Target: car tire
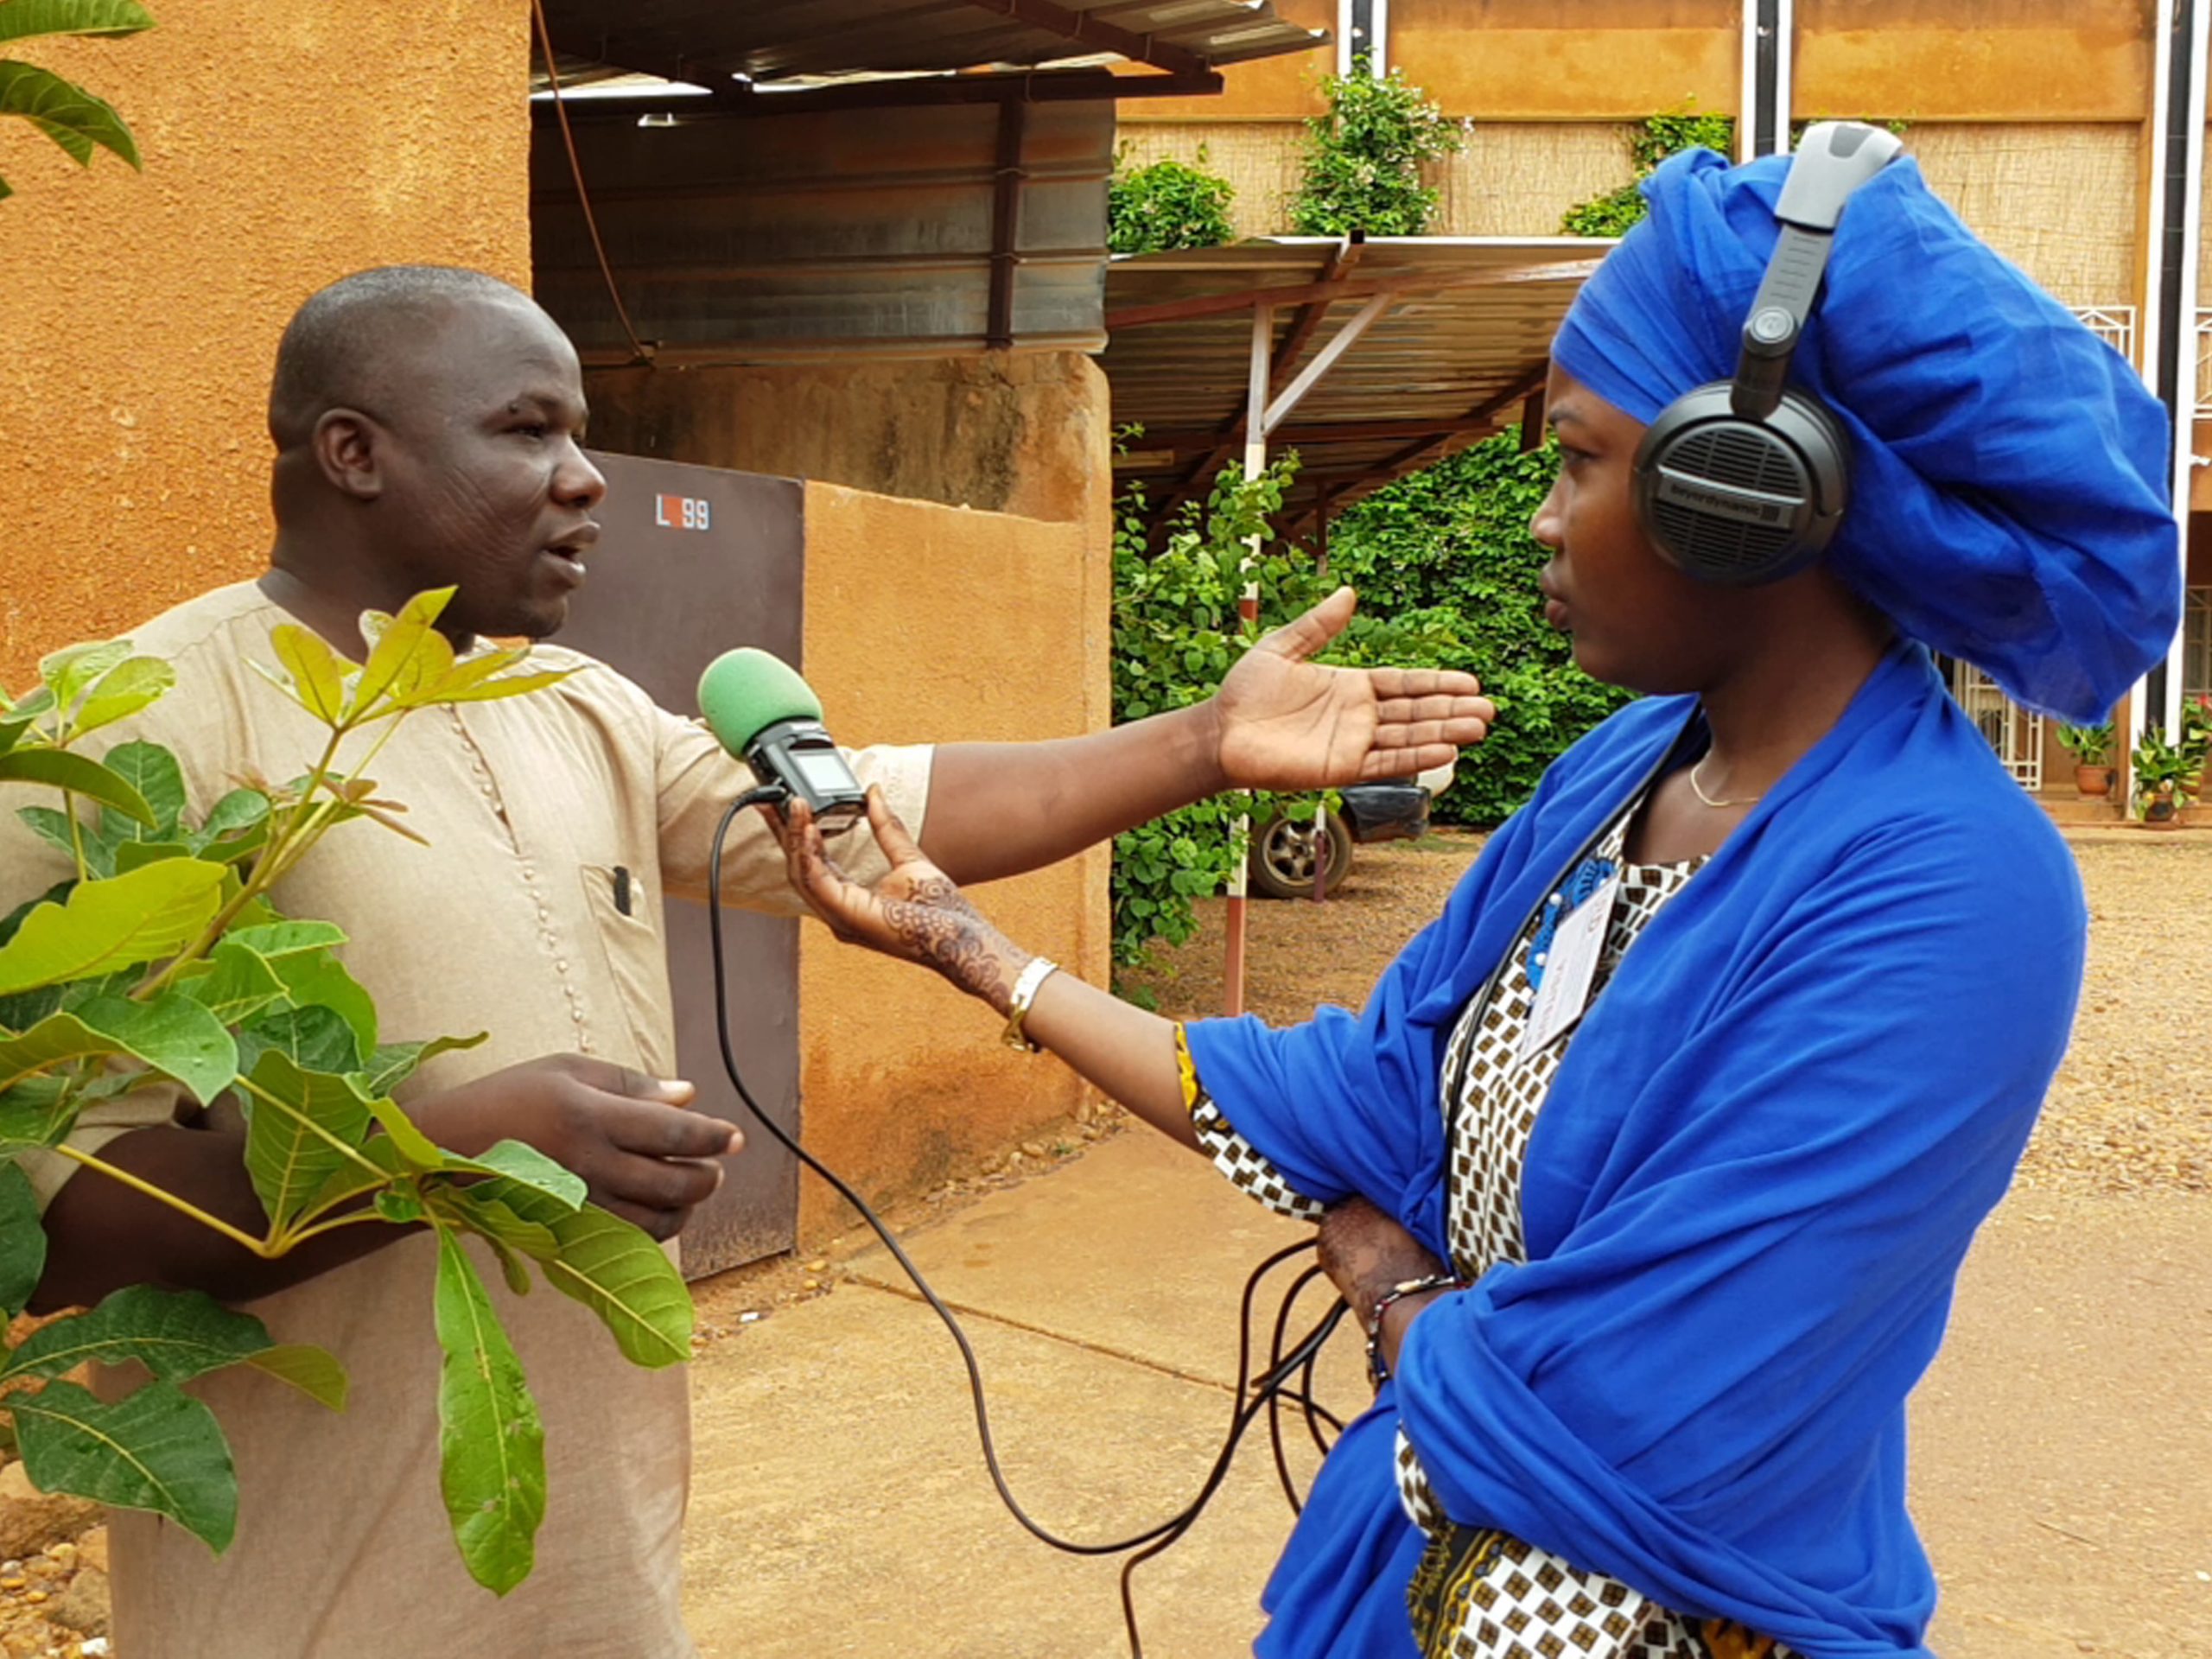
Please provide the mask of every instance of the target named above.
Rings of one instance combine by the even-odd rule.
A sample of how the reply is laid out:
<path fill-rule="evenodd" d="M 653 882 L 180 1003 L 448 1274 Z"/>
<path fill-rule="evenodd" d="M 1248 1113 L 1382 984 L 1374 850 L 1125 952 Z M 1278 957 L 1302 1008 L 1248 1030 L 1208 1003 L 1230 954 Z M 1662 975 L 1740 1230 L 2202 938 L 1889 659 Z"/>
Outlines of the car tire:
<path fill-rule="evenodd" d="M 1251 892 L 1260 896 L 1278 899 L 1312 898 L 1316 857 L 1313 821 L 1309 813 L 1290 817 L 1275 817 L 1255 827 L 1248 878 Z M 1325 893 L 1333 893 L 1347 876 L 1352 861 L 1353 841 L 1350 828 L 1338 812 L 1326 814 L 1325 839 L 1328 861 Z"/>

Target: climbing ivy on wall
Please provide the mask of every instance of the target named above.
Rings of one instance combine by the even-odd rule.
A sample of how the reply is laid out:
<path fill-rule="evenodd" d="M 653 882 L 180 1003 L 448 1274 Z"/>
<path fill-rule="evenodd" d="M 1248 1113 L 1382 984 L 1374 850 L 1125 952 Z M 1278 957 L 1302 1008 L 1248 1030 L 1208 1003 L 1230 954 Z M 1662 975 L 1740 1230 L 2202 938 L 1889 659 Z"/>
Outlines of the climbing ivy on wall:
<path fill-rule="evenodd" d="M 1593 237 L 1618 237 L 1642 219 L 1647 209 L 1640 188 L 1643 181 L 1668 157 L 1687 149 L 1703 147 L 1732 158 L 1735 153 L 1736 122 L 1733 117 L 1678 112 L 1652 116 L 1630 130 L 1629 145 L 1635 176 L 1615 189 L 1571 207 L 1563 217 L 1560 228 L 1567 234 Z M 1790 142 L 1793 149 L 1811 121 L 1797 121 L 1790 126 Z M 1894 119 L 1876 122 L 1895 133 L 1904 133 L 1907 124 Z"/>
<path fill-rule="evenodd" d="M 1642 182 L 1666 158 L 1683 149 L 1703 146 L 1726 156 L 1734 155 L 1735 119 L 1729 116 L 1676 113 L 1651 116 L 1631 130 L 1628 144 L 1635 172 L 1630 181 L 1611 191 L 1570 207 L 1563 218 L 1560 229 L 1567 234 L 1592 237 L 1618 237 L 1644 217 L 1646 207 L 1639 189 Z"/>

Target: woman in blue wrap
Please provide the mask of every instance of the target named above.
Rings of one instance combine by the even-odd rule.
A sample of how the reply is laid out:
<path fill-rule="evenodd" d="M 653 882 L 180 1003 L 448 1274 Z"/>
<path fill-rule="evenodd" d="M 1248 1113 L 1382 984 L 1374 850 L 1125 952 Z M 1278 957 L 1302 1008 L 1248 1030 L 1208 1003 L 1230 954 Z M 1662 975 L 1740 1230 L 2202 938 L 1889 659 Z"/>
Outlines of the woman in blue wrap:
<path fill-rule="evenodd" d="M 1769 586 L 1697 583 L 1658 554 L 1631 500 L 1631 464 L 1648 422 L 1691 387 L 1726 378 L 1777 232 L 1783 158 L 1734 168 L 1698 151 L 1665 163 L 1644 186 L 1651 211 L 1588 282 L 1554 343 L 1548 405 L 1563 465 L 1535 519 L 1547 613 L 1592 675 L 1644 694 L 1562 756 L 1357 1014 L 1332 1007 L 1280 1032 L 1249 1018 L 1177 1026 L 1118 1002 L 1011 944 L 927 863 L 878 801 L 872 819 L 895 868 L 872 892 L 844 880 L 800 810 L 785 832 L 795 881 L 842 934 L 933 966 L 1268 1204 L 1320 1222 L 1324 1264 L 1372 1337 L 1379 1392 L 1330 1453 L 1266 1592 L 1262 1656 L 1767 1659 L 1923 1656 L 1936 1585 L 1906 1510 L 1904 1401 L 1938 1348 L 1957 1271 L 1976 1226 L 2003 1194 L 2067 1040 L 2084 960 L 2085 907 L 2069 851 L 1945 691 L 1929 651 L 1976 663 L 2024 703 L 2097 722 L 2171 640 L 2181 601 L 2164 416 L 2124 362 L 1964 227 L 1901 159 L 1853 194 L 1791 375 L 1838 416 L 1853 466 L 1851 505 L 1821 561 Z"/>

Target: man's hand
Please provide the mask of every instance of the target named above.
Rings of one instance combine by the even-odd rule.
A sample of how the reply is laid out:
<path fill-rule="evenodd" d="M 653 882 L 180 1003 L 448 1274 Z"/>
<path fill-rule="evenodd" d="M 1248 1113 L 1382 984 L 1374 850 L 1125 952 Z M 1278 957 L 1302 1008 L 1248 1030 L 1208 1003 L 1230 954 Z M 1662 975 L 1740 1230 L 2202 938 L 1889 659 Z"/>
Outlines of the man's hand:
<path fill-rule="evenodd" d="M 1413 774 L 1452 761 L 1459 748 L 1482 741 L 1497 712 L 1473 675 L 1459 671 L 1333 668 L 1311 663 L 1349 624 L 1357 605 L 1352 589 L 1344 587 L 1304 615 L 1262 639 L 1227 674 L 1213 702 L 1219 730 L 1219 760 L 1229 787 L 1285 791 L 1309 790 Z"/>
<path fill-rule="evenodd" d="M 476 1155 L 503 1138 L 525 1142 L 585 1179 L 591 1201 L 664 1240 L 679 1232 L 693 1209 L 717 1189 L 723 1174 L 716 1159 L 741 1148 L 744 1136 L 730 1124 L 687 1109 L 696 1092 L 689 1083 L 658 1080 L 599 1058 L 564 1054 L 518 1065 L 409 1105 L 409 1114 L 435 1143 L 466 1155 Z"/>

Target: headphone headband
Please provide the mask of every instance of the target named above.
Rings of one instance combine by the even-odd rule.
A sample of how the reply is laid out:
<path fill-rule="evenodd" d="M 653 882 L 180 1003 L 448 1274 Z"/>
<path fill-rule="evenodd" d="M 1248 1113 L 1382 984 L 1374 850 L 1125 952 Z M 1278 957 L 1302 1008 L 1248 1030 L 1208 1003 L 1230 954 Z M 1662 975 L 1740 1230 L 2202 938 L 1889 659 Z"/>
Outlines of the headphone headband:
<path fill-rule="evenodd" d="M 1779 580 L 1817 558 L 1840 523 L 1848 494 L 1848 451 L 1842 429 L 1820 401 L 1789 385 L 1790 365 L 1821 288 L 1838 221 L 1850 196 L 1902 151 L 1897 136 L 1863 124 L 1827 122 L 1808 128 L 1793 159 L 1776 208 L 1781 232 L 1744 325 L 1734 378 L 1698 387 L 1670 404 L 1650 423 L 1636 460 L 1636 505 L 1644 527 L 1662 553 L 1695 578 L 1732 586 Z"/>
<path fill-rule="evenodd" d="M 1827 122 L 1808 128 L 1793 160 L 1777 207 L 1781 234 L 1744 326 L 1732 403 L 1736 413 L 1748 420 L 1764 420 L 1778 405 L 1785 388 L 1789 363 L 1815 304 L 1832 249 L 1834 230 L 1847 199 L 1901 151 L 1901 141 L 1893 134 L 1861 124 Z"/>

